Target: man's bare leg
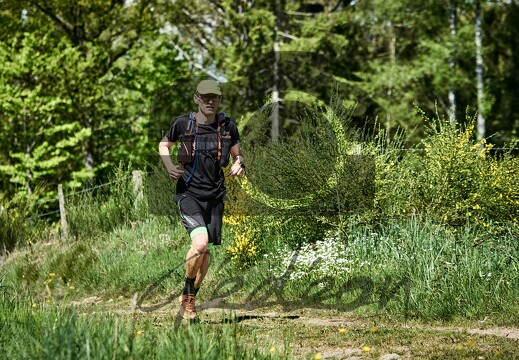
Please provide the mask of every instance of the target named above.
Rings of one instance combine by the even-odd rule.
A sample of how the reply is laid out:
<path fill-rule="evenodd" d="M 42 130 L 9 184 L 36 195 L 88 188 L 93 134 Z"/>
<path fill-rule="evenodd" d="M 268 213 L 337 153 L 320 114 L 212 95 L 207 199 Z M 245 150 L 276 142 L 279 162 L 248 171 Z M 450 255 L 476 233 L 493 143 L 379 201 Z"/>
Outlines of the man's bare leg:
<path fill-rule="evenodd" d="M 196 294 L 201 285 L 201 283 L 205 277 L 208 271 L 210 259 L 211 254 L 207 249 L 206 254 L 202 255 L 202 262 L 197 274 L 194 286 L 195 288 L 195 294 Z"/>
<path fill-rule="evenodd" d="M 181 304 L 183 311 L 182 316 L 186 319 L 195 319 L 197 316 L 195 305 L 195 283 L 197 275 L 203 265 L 208 243 L 208 236 L 207 231 L 200 231 L 194 235 L 192 239 L 192 245 L 186 256 L 186 274 L 184 287 L 182 296 L 181 297 Z"/>
<path fill-rule="evenodd" d="M 205 256 L 207 252 L 208 238 L 208 233 L 201 233 L 194 236 L 192 240 L 192 245 L 186 256 L 186 274 L 188 278 L 195 278 L 199 271 L 202 266 Z"/>

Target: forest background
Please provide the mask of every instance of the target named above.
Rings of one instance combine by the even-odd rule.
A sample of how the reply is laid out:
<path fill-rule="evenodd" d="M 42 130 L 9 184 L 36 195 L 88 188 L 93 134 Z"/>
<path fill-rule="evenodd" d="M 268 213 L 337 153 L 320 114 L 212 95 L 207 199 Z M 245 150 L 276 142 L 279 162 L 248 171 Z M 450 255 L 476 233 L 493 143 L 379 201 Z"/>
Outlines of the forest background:
<path fill-rule="evenodd" d="M 397 353 L 406 358 L 519 358 L 519 171 L 519 26 L 519 1 L 431 0 L 220 0 L 18 0 L 0 0 L 0 358 L 170 358 L 316 359 L 355 355 L 376 359 Z M 171 201 L 174 185 L 161 168 L 156 146 L 175 116 L 196 110 L 192 95 L 198 81 L 209 77 L 221 81 L 224 95 L 220 109 L 237 121 L 246 162 L 246 178 L 225 180 L 228 192 L 221 247 L 214 250 L 211 268 L 197 297 L 203 323 L 183 331 L 175 302 L 184 280 L 183 266 L 190 242 Z M 57 185 L 63 185 L 67 226 L 59 218 Z M 134 187 L 133 170 L 141 170 L 142 187 Z M 255 312 L 243 315 L 231 305 L 245 305 Z M 502 337 L 474 335 L 484 327 Z M 470 330 L 453 330 L 444 326 L 462 325 Z M 340 317 L 324 326 L 323 319 Z"/>
<path fill-rule="evenodd" d="M 444 116 L 454 122 L 464 122 L 467 116 L 478 114 L 478 140 L 485 138 L 499 149 L 517 139 L 519 128 L 519 27 L 519 5 L 518 1 L 402 0 L 390 1 L 302 1 L 283 0 L 271 1 L 161 1 L 104 0 L 86 1 L 19 1 L 1 0 L 0 6 L 0 200 L 5 203 L 16 197 L 30 194 L 40 201 L 55 199 L 57 184 L 62 183 L 66 192 L 105 182 L 115 164 L 131 162 L 133 168 L 144 168 L 150 157 L 156 155 L 156 143 L 174 116 L 193 110 L 192 95 L 195 83 L 201 78 L 216 78 L 224 83 L 225 93 L 221 109 L 239 122 L 262 107 L 266 98 L 281 105 L 272 107 L 269 124 L 260 135 L 249 130 L 256 138 L 264 135 L 273 140 L 294 134 L 300 124 L 301 108 L 282 101 L 291 90 L 302 91 L 327 103 L 336 92 L 345 108 L 356 105 L 351 115 L 353 126 L 371 129 L 378 127 L 386 132 L 388 141 L 403 129 L 405 146 L 412 147 L 419 144 L 424 135 L 425 125 L 419 111 L 429 116 Z M 55 210 L 57 203 L 47 202 L 39 211 Z"/>

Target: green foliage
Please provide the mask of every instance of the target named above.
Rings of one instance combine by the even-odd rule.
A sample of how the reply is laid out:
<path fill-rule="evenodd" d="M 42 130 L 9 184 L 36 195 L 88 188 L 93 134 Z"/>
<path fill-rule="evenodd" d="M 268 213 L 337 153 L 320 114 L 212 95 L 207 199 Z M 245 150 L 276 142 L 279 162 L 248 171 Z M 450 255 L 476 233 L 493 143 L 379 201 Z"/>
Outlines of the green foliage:
<path fill-rule="evenodd" d="M 451 225 L 461 225 L 468 221 L 474 222 L 487 227 L 489 221 L 496 223 L 512 222 L 518 225 L 519 203 L 519 179 L 517 172 L 517 159 L 508 153 L 498 158 L 492 151 L 492 146 L 485 141 L 477 142 L 475 136 L 474 121 L 469 119 L 465 127 L 453 126 L 443 120 L 426 120 L 428 136 L 421 142 L 426 151 L 421 155 L 411 153 L 399 154 L 395 152 L 380 161 L 377 176 L 377 205 L 382 217 L 404 217 L 418 213 L 426 218 L 445 222 Z"/>
<path fill-rule="evenodd" d="M 31 246 L 37 241 L 44 240 L 48 235 L 50 231 L 44 223 L 36 216 L 34 211 L 35 207 L 35 198 L 30 196 L 18 196 L 10 201 L 4 201 L 0 198 L 0 255 L 4 255 L 6 251 L 10 252 L 19 246 L 23 247 L 27 245 Z"/>
<path fill-rule="evenodd" d="M 65 189 L 77 189 L 95 178 L 105 180 L 109 175 L 110 168 L 120 161 L 131 161 L 138 166 L 144 166 L 146 158 L 151 152 L 148 141 L 160 139 L 148 139 L 148 135 L 156 134 L 155 112 L 150 111 L 150 103 L 156 105 L 155 97 L 169 87 L 177 87 L 189 72 L 182 60 L 175 60 L 179 52 L 173 47 L 171 38 L 158 32 L 162 20 L 154 15 L 154 3 L 158 7 L 162 2 L 127 4 L 104 1 L 95 3 L 63 1 L 45 5 L 26 3 L 25 11 L 28 15 L 22 27 L 0 42 L 0 60 L 3 65 L 0 71 L 1 131 L 0 159 L 4 160 L 0 169 L 0 180 L 7 195 L 12 196 L 17 191 L 30 191 L 39 186 L 44 191 L 36 196 L 49 197 L 58 183 L 62 183 Z M 169 112 L 185 98 L 177 95 L 168 99 Z M 1 5 L 11 9 L 19 7 L 10 1 Z M 16 18 L 8 17 L 9 21 L 19 22 Z M 161 107 L 167 100 L 161 99 Z"/>
<path fill-rule="evenodd" d="M 150 170 L 146 178 L 147 201 L 149 213 L 161 216 L 166 216 L 172 219 L 178 219 L 178 209 L 175 200 L 175 193 L 176 183 L 169 176 L 165 168 L 161 159 L 156 159 L 158 162 L 148 164 Z M 172 146 L 171 153 L 176 153 Z"/>
<path fill-rule="evenodd" d="M 111 231 L 119 226 L 138 219 L 143 216 L 145 212 L 144 203 L 138 203 L 135 190 L 133 185 L 131 171 L 121 165 L 117 168 L 115 168 L 108 188 L 100 188 L 93 191 L 85 191 L 76 196 L 69 203 L 67 211 L 67 220 L 69 224 L 70 232 L 72 236 L 80 238 L 86 238 L 98 234 Z"/>

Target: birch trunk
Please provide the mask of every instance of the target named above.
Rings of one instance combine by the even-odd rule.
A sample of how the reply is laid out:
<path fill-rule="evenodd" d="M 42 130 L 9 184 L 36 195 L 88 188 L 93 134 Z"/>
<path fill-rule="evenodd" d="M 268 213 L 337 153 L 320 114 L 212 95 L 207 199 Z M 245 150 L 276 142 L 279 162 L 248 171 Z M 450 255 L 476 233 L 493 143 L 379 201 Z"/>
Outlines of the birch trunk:
<path fill-rule="evenodd" d="M 457 7 L 452 1 L 449 11 L 449 20 L 451 40 L 453 45 L 450 56 L 449 63 L 452 75 L 454 74 L 456 61 L 456 52 L 455 48 L 457 33 Z M 449 113 L 450 124 L 454 125 L 456 121 L 456 113 L 457 109 L 455 92 L 454 85 L 453 81 L 451 80 L 449 87 L 448 97 L 450 106 Z"/>
<path fill-rule="evenodd" d="M 485 119 L 483 113 L 484 109 L 483 105 L 484 97 L 483 69 L 482 46 L 482 38 L 481 9 L 481 5 L 480 1 L 476 1 L 475 35 L 476 53 L 476 70 L 477 92 L 477 103 L 478 107 L 477 124 L 477 137 L 479 141 L 485 137 L 486 129 Z"/>
<path fill-rule="evenodd" d="M 272 124 L 271 131 L 271 139 L 273 142 L 277 142 L 279 138 L 279 103 L 280 99 L 279 92 L 279 37 L 278 33 L 279 31 L 279 1 L 276 1 L 275 8 L 275 14 L 276 18 L 274 30 L 274 52 L 273 75 L 272 100 L 272 109 L 271 120 Z"/>
<path fill-rule="evenodd" d="M 396 62 L 396 37 L 395 33 L 394 28 L 391 22 L 388 22 L 388 32 L 390 39 L 389 44 L 390 66 L 387 95 L 389 101 L 392 93 L 394 66 Z M 387 133 L 386 140 L 389 146 L 391 139 L 390 140 L 391 119 L 391 115 L 389 107 L 387 110 L 386 123 L 386 129 Z"/>

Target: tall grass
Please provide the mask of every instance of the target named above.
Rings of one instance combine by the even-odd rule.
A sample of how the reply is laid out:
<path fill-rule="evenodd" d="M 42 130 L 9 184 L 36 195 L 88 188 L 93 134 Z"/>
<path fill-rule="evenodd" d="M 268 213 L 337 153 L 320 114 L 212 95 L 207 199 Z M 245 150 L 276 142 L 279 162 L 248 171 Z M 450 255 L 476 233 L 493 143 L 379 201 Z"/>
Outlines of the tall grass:
<path fill-rule="evenodd" d="M 519 244 L 512 233 L 495 236 L 470 224 L 454 229 L 431 223 L 413 220 L 406 222 L 395 222 L 380 227 L 376 232 L 368 228 L 350 228 L 346 238 L 341 238 L 339 234 L 331 235 L 316 246 L 306 246 L 297 251 L 286 249 L 275 249 L 265 256 L 270 264 L 269 273 L 279 276 L 289 267 L 290 262 L 298 257 L 290 272 L 290 278 L 284 290 L 294 298 L 307 298 L 310 305 L 312 299 L 307 296 L 309 283 L 314 285 L 312 291 L 320 290 L 319 298 L 327 299 L 326 304 L 333 304 L 337 309 L 352 310 L 351 303 L 357 301 L 357 307 L 403 317 L 443 321 L 466 319 L 482 319 L 486 316 L 510 323 L 516 323 L 519 319 L 517 315 L 519 292 Z"/>
<path fill-rule="evenodd" d="M 0 257 L 14 250 L 16 247 L 30 245 L 39 239 L 44 239 L 48 236 L 48 232 L 44 223 L 39 219 L 35 213 L 35 197 L 18 194 L 14 198 L 7 201 L 0 200 Z"/>
<path fill-rule="evenodd" d="M 71 308 L 62 308 L 51 305 L 33 305 L 29 302 L 10 298 L 4 294 L 0 307 L 0 357 L 4 359 L 119 359 L 123 358 L 156 359 L 271 359 L 269 352 L 253 337 L 240 336 L 238 324 L 200 325 L 191 325 L 185 324 L 175 329 L 168 320 L 162 325 L 157 326 L 152 319 L 140 319 L 130 316 L 126 318 L 107 313 L 96 315 L 82 315 Z"/>
<path fill-rule="evenodd" d="M 145 204 L 141 202 L 140 204 L 136 206 L 136 193 L 132 182 L 131 171 L 120 164 L 114 171 L 110 179 L 110 186 L 93 189 L 96 191 L 86 191 L 79 194 L 68 200 L 67 213 L 67 218 L 69 225 L 71 236 L 78 238 L 85 238 L 104 233 L 109 232 L 121 225 L 143 218 L 146 213 Z"/>

